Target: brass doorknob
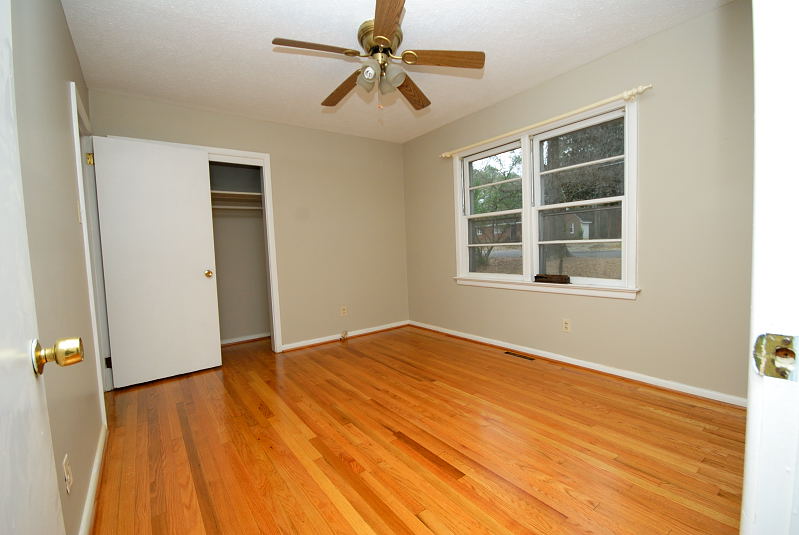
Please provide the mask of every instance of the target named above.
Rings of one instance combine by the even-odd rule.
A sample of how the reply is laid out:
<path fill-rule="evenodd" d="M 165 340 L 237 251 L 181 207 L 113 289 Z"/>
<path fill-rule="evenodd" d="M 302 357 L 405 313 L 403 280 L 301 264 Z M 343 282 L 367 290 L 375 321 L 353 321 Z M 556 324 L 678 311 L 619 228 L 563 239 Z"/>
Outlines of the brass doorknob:
<path fill-rule="evenodd" d="M 44 366 L 46 363 L 55 361 L 60 366 L 69 366 L 84 360 L 84 350 L 81 338 L 65 338 L 57 340 L 53 347 L 43 348 L 37 339 L 33 341 L 31 355 L 35 373 L 39 375 L 43 373 Z"/>
<path fill-rule="evenodd" d="M 205 270 L 204 274 L 207 278 L 211 278 L 213 275 L 213 271 L 211 270 Z"/>

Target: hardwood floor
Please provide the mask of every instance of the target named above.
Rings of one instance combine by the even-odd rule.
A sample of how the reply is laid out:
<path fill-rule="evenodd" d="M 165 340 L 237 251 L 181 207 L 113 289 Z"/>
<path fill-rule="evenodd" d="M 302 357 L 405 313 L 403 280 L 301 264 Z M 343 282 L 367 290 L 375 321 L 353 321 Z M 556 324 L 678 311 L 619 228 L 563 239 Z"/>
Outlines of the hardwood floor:
<path fill-rule="evenodd" d="M 403 533 L 519 533 L 716 534 L 737 533 L 741 493 L 745 412 L 741 409 L 543 360 L 526 360 L 504 354 L 503 350 L 411 327 L 279 355 L 270 352 L 266 341 L 226 347 L 221 368 L 116 391 L 107 396 L 110 431 L 97 505 L 94 534 Z"/>

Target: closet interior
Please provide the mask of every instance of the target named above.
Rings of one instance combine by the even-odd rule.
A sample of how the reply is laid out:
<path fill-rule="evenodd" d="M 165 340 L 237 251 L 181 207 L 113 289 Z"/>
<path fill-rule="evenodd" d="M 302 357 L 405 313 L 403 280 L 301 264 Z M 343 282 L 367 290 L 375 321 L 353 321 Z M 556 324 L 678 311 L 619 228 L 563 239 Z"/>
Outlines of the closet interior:
<path fill-rule="evenodd" d="M 210 178 L 217 287 L 221 342 L 225 344 L 270 336 L 271 325 L 269 295 L 268 262 L 265 241 L 265 226 L 262 189 L 262 167 L 211 161 L 210 165 Z"/>

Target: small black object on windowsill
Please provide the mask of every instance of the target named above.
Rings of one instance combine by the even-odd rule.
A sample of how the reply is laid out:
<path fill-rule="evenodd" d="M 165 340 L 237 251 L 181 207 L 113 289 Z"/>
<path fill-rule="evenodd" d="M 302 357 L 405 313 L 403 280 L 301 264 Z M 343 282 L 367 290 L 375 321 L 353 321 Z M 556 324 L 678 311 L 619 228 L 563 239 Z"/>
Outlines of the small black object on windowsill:
<path fill-rule="evenodd" d="M 570 284 L 570 279 L 569 275 L 547 274 L 536 274 L 534 278 L 535 282 L 547 283 L 566 284 Z"/>

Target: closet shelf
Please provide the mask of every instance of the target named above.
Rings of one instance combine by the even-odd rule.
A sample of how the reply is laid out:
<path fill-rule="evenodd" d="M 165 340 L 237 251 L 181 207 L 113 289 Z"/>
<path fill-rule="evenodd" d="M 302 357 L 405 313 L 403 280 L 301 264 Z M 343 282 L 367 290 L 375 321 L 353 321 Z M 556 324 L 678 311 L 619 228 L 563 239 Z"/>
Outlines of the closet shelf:
<path fill-rule="evenodd" d="M 219 209 L 246 210 L 258 210 L 262 209 L 262 194 L 259 192 L 249 192 L 218 190 L 211 190 L 212 209 Z"/>
<path fill-rule="evenodd" d="M 217 210 L 262 210 L 262 206 L 248 205 L 228 205 L 212 204 L 212 209 Z"/>
<path fill-rule="evenodd" d="M 257 200 L 259 203 L 263 193 L 257 192 L 228 191 L 226 190 L 211 190 L 211 197 L 215 200 Z"/>

